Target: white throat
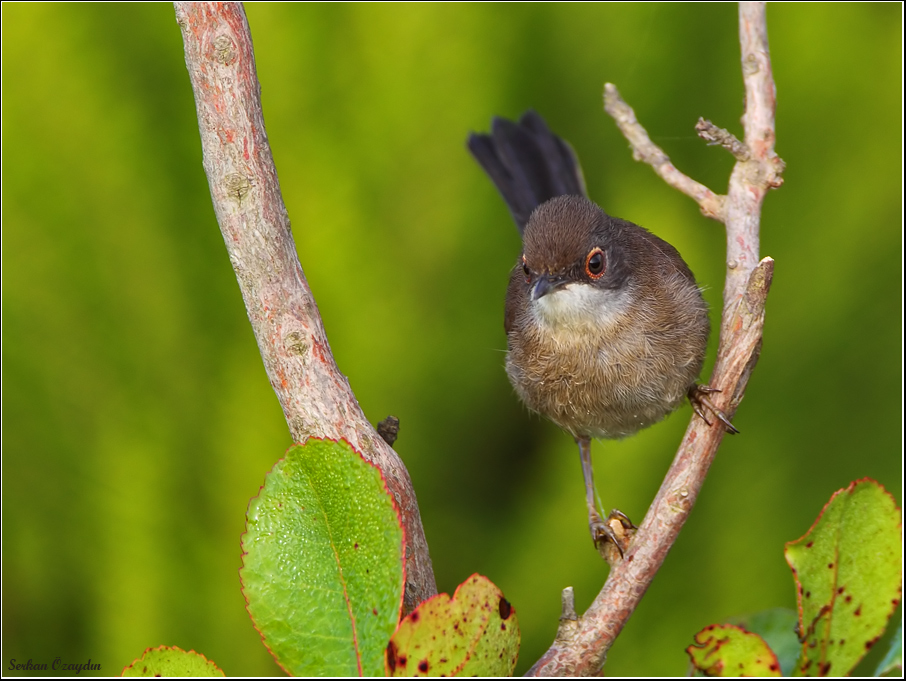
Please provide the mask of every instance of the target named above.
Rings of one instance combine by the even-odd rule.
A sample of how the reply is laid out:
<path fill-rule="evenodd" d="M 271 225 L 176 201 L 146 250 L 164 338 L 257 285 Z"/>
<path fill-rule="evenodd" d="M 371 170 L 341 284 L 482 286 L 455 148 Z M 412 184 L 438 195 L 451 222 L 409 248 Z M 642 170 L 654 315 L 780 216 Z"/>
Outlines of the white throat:
<path fill-rule="evenodd" d="M 601 289 L 582 282 L 573 282 L 543 296 L 532 303 L 531 307 L 536 320 L 554 330 L 589 326 L 601 329 L 617 324 L 629 309 L 631 294 L 627 287 L 619 290 Z"/>

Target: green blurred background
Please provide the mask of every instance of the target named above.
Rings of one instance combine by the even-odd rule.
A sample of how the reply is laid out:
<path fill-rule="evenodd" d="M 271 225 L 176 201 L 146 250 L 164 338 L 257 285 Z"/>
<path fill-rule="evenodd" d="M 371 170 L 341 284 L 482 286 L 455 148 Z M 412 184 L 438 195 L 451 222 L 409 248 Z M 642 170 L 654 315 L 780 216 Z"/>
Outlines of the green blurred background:
<path fill-rule="evenodd" d="M 268 132 L 303 267 L 318 302 L 336 359 L 373 423 L 392 413 L 402 419 L 398 449 L 414 479 L 440 590 L 451 591 L 474 571 L 491 577 L 517 609 L 524 638 L 518 671 L 524 671 L 554 639 L 562 587 L 574 585 L 580 610 L 591 602 L 607 572 L 588 539 L 579 460 L 571 438 L 521 408 L 503 372 L 503 297 L 520 242 L 504 205 L 464 148 L 466 134 L 533 107 L 578 150 L 592 197 L 609 212 L 648 227 L 681 250 L 717 311 L 724 276 L 722 228 L 636 161 L 600 104 L 604 81 L 614 82 L 679 168 L 717 191 L 724 191 L 733 159 L 697 139 L 692 128 L 700 114 L 737 133 L 743 104 L 735 4 L 632 5 L 249 5 Z M 3 3 L 3 661 L 94 661 L 114 675 L 151 645 L 168 644 L 203 652 L 231 675 L 279 674 L 246 615 L 237 575 L 246 505 L 291 440 L 279 406 L 269 386 L 211 207 L 179 29 L 169 4 L 71 5 Z M 762 356 L 735 421 L 743 434 L 725 440 L 693 515 L 657 578 L 609 655 L 610 675 L 683 675 L 691 636 L 704 625 L 772 606 L 795 607 L 795 594 L 782 543 L 802 536 L 833 491 L 864 475 L 877 478 L 901 501 L 901 218 L 901 6 L 857 4 L 769 6 L 769 35 L 778 93 L 777 150 L 788 165 L 785 186 L 766 197 L 761 252 L 777 259 Z M 598 485 L 603 502 L 641 520 L 692 413 L 687 406 L 662 424 L 623 442 L 594 444 Z"/>

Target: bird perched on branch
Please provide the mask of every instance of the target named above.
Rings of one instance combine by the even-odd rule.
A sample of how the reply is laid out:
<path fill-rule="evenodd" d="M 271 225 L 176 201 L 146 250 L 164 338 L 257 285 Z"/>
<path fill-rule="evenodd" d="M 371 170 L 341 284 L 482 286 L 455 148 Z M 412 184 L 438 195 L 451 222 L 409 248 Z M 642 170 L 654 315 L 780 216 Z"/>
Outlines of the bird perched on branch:
<path fill-rule="evenodd" d="M 580 448 L 590 529 L 595 545 L 613 541 L 621 555 L 628 541 L 613 519 L 629 530 L 632 526 L 624 514 L 614 511 L 605 523 L 596 507 L 590 447 L 591 438 L 620 439 L 660 421 L 689 397 L 697 413 L 705 419 L 701 404 L 708 406 L 732 433 L 736 429 L 706 398 L 713 389 L 696 384 L 704 359 L 709 331 L 708 309 L 693 275 L 675 247 L 634 223 L 610 216 L 587 198 L 581 167 L 569 144 L 551 132 L 539 114 L 529 111 L 517 122 L 495 117 L 490 134 L 471 134 L 467 146 L 503 196 L 522 236 L 523 248 L 510 275 L 505 304 L 505 326 L 508 342 L 506 372 L 518 395 L 530 409 L 544 415 L 573 436 Z"/>

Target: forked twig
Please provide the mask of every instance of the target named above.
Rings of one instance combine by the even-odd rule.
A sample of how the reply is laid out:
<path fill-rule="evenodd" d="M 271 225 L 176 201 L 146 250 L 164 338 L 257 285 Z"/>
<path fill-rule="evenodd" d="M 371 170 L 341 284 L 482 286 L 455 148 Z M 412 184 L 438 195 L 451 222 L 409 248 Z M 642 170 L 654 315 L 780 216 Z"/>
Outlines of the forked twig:
<path fill-rule="evenodd" d="M 740 38 L 746 95 L 745 140 L 737 146 L 708 126 L 708 134 L 717 134 L 737 158 L 727 196 L 720 196 L 676 170 L 665 153 L 653 143 L 612 84 L 605 85 L 605 106 L 629 141 L 635 157 L 650 164 L 667 183 L 697 200 L 704 214 L 725 223 L 727 235 L 727 272 L 718 356 L 709 384 L 721 388 L 712 401 L 730 417 L 735 413 L 760 352 L 765 302 L 773 276 L 773 259 L 758 260 L 760 210 L 766 191 L 781 184 L 782 161 L 774 154 L 774 124 L 775 94 L 766 35 L 765 2 L 742 2 L 739 9 Z M 725 431 L 722 425 L 711 426 L 694 416 L 673 462 L 623 561 L 612 569 L 606 583 L 588 610 L 576 620 L 564 621 L 552 646 L 528 672 L 534 676 L 596 675 L 601 671 L 608 651 L 651 583 L 690 513 Z"/>

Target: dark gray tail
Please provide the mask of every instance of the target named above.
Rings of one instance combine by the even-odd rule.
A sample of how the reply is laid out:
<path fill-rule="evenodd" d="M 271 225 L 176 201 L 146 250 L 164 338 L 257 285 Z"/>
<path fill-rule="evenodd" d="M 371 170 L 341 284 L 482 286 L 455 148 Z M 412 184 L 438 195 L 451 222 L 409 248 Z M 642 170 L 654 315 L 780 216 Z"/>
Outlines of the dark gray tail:
<path fill-rule="evenodd" d="M 562 195 L 586 195 L 585 185 L 578 159 L 568 144 L 550 131 L 542 117 L 532 110 L 524 114 L 518 123 L 497 117 L 493 119 L 490 134 L 470 134 L 468 141 L 468 148 L 499 190 L 508 206 L 521 234 L 533 210 L 539 205 L 554 197 Z"/>

